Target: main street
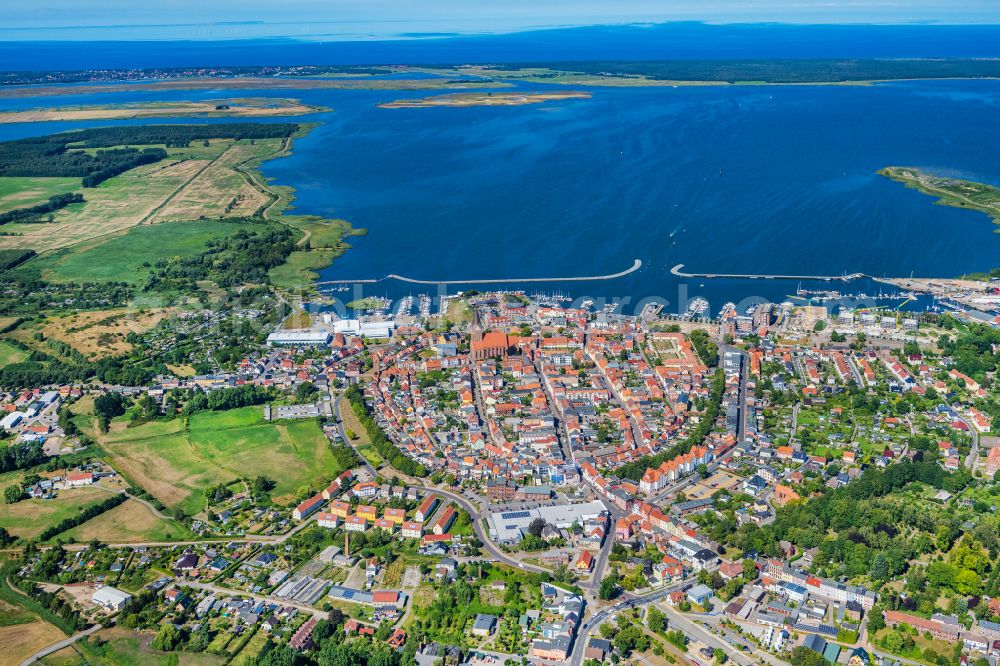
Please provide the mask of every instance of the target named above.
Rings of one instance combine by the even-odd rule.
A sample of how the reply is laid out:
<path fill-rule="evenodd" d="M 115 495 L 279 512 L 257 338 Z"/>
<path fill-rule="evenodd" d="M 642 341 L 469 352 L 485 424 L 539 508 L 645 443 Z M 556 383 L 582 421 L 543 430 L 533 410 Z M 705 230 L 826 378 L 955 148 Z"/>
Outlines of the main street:
<path fill-rule="evenodd" d="M 613 547 L 615 535 L 615 528 L 617 520 L 625 514 L 612 505 L 607 504 L 609 512 L 609 528 L 606 534 L 592 571 L 591 579 L 588 587 L 591 595 L 596 599 L 599 588 L 602 579 Z"/>
<path fill-rule="evenodd" d="M 451 500 L 457 504 L 469 514 L 474 532 L 483 545 L 483 549 L 498 560 L 513 567 L 538 573 L 552 573 L 549 569 L 523 562 L 507 554 L 490 540 L 488 533 L 482 524 L 483 515 L 471 502 L 461 495 L 439 487 L 415 485 L 413 487 L 426 493 L 433 493 L 441 495 Z"/>
<path fill-rule="evenodd" d="M 977 430 L 971 422 L 963 416 L 959 415 L 956 420 L 964 424 L 968 429 L 973 441 L 969 454 L 966 459 L 965 465 L 970 471 L 974 471 L 979 455 L 979 434 Z"/>
<path fill-rule="evenodd" d="M 702 619 L 715 624 L 719 622 L 721 616 L 688 616 L 669 605 L 661 603 L 670 593 L 694 582 L 694 578 L 687 578 L 654 591 L 642 594 L 625 593 L 624 598 L 614 605 L 604 608 L 585 620 L 575 639 L 569 660 L 570 666 L 580 666 L 584 659 L 583 655 L 590 636 L 602 624 L 616 615 L 638 607 L 654 604 L 667 615 L 669 628 L 682 630 L 689 638 L 699 641 L 712 649 L 721 648 L 737 666 L 751 666 L 765 662 L 770 666 L 788 666 L 787 662 L 758 648 L 752 641 L 733 636 L 720 626 L 710 630 L 701 624 Z M 739 645 L 747 645 L 748 651 L 740 650 Z M 758 659 L 750 659 L 751 654 Z"/>
<path fill-rule="evenodd" d="M 736 428 L 737 445 L 745 441 L 746 423 L 746 403 L 748 379 L 748 354 L 742 349 L 728 345 L 724 345 L 720 347 L 720 356 L 724 359 L 726 353 L 734 353 L 739 355 L 741 359 L 738 392 L 737 430 Z"/>

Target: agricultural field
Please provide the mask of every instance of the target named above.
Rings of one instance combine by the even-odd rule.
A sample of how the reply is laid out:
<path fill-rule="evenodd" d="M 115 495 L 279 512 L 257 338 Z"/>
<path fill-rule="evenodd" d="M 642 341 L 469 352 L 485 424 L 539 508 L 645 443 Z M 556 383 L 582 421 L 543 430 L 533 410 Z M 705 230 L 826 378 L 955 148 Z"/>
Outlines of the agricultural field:
<path fill-rule="evenodd" d="M 116 467 L 168 507 L 193 515 L 205 508 L 205 490 L 214 485 L 243 477 L 267 476 L 277 484 L 271 496 L 277 504 L 291 503 L 301 486 L 322 487 L 342 471 L 335 462 L 326 438 L 315 421 L 264 422 L 261 407 L 248 407 L 224 412 L 201 412 L 192 416 L 188 428 L 182 419 L 148 423 L 131 429 L 117 423 L 101 440 Z"/>
<path fill-rule="evenodd" d="M 130 498 L 122 504 L 64 533 L 61 537 L 71 537 L 80 542 L 86 542 L 95 539 L 108 543 L 153 542 L 195 539 L 194 535 L 182 524 L 172 520 L 159 517 L 143 504 Z"/>
<path fill-rule="evenodd" d="M 271 279 L 277 287 L 291 289 L 309 285 L 318 271 L 350 247 L 343 237 L 363 233 L 342 220 L 326 220 L 314 216 L 281 214 L 295 198 L 291 188 L 269 185 L 256 170 L 261 163 L 287 153 L 292 143 L 286 138 L 264 138 L 253 140 L 211 139 L 180 148 L 166 148 L 167 159 L 138 167 L 82 191 L 86 201 L 69 205 L 51 214 L 52 222 L 14 223 L 4 226 L 8 236 L 0 236 L 0 249 L 31 249 L 41 254 L 20 269 L 40 275 L 47 282 L 122 281 L 141 287 L 157 260 L 200 253 L 207 241 L 237 232 L 242 225 L 222 225 L 216 220 L 263 216 L 299 230 L 302 249 L 293 253 L 284 264 L 273 269 Z M 40 201 L 63 189 L 80 190 L 79 179 L 2 178 L 0 186 L 0 211 L 7 201 L 11 208 Z M 68 144 L 72 148 L 92 153 L 98 149 Z M 143 304 L 157 306 L 162 301 L 146 299 Z M 132 145 L 137 149 L 161 146 Z M 297 137 L 309 130 L 303 125 Z"/>
<path fill-rule="evenodd" d="M 0 527 L 7 529 L 10 534 L 21 538 L 32 539 L 49 527 L 76 514 L 81 510 L 108 498 L 111 493 L 98 487 L 91 486 L 62 491 L 58 491 L 57 497 L 50 499 L 26 499 L 11 505 L 5 505 L 0 514 Z"/>
<path fill-rule="evenodd" d="M 77 650 L 91 666 L 165 666 L 172 663 L 181 666 L 206 666 L 225 663 L 225 658 L 204 653 L 195 653 L 179 651 L 170 653 L 153 650 L 150 645 L 155 635 L 152 631 L 135 632 L 121 628 L 102 629 L 94 635 L 103 641 L 99 646 L 93 641 L 84 640 L 77 643 Z"/>
<path fill-rule="evenodd" d="M 44 202 L 51 196 L 72 192 L 81 188 L 81 179 L 65 177 L 0 177 L 0 213 L 19 208 L 31 206 Z"/>
<path fill-rule="evenodd" d="M 41 329 L 46 339 L 54 339 L 67 343 L 88 358 L 98 358 L 125 353 L 132 349 L 132 345 L 127 340 L 128 334 L 145 332 L 170 315 L 170 311 L 165 309 L 145 310 L 107 310 L 79 312 L 47 319 Z M 4 343 L 0 340 L 0 359 L 2 356 Z"/>
<path fill-rule="evenodd" d="M 66 637 L 60 630 L 51 624 L 40 620 L 35 620 L 25 623 L 13 625 L 0 626 L 0 652 L 4 657 L 5 663 L 17 664 L 38 650 Z"/>
<path fill-rule="evenodd" d="M 284 149 L 285 139 L 260 139 L 253 143 L 242 141 L 233 143 L 161 208 L 149 221 L 154 222 L 197 219 L 201 217 L 210 218 L 251 216 L 271 201 L 272 197 L 253 184 L 237 169 L 248 162 L 259 162 L 276 155 Z"/>
<path fill-rule="evenodd" d="M 144 165 L 107 180 L 94 188 L 88 188 L 84 193 L 85 203 L 72 204 L 54 213 L 54 223 L 14 224 L 5 225 L 5 230 L 23 235 L 0 237 L 0 248 L 30 248 L 39 252 L 63 247 L 123 231 L 140 223 L 148 217 L 174 193 L 208 164 L 207 160 L 169 158 L 159 163 Z"/>
<path fill-rule="evenodd" d="M 0 627 L 3 627 L 26 624 L 35 621 L 37 618 L 33 613 L 21 607 L 7 601 L 0 599 Z"/>
<path fill-rule="evenodd" d="M 220 139 L 202 143 L 194 142 L 188 147 L 167 149 L 168 157 L 160 162 L 141 166 L 109 179 L 98 186 L 84 190 L 85 202 L 70 205 L 54 213 L 54 223 L 10 224 L 5 230 L 22 235 L 0 237 L 0 248 L 30 248 L 39 252 L 61 248 L 119 233 L 137 225 L 157 221 L 245 216 L 253 213 L 271 198 L 261 191 L 261 185 L 254 186 L 235 168 L 245 163 L 258 162 L 278 154 L 284 147 L 283 139 L 262 139 L 252 144 L 247 140 L 237 141 Z M 35 188 L 35 196 L 43 188 Z M 15 191 L 8 196 L 18 196 Z"/>
<path fill-rule="evenodd" d="M 43 260 L 35 259 L 42 267 L 42 278 L 53 283 L 88 281 L 121 281 L 140 286 L 145 283 L 152 267 L 160 259 L 196 254 L 203 251 L 208 241 L 229 237 L 251 225 L 206 221 L 182 222 L 137 226 L 120 235 L 88 243 Z"/>

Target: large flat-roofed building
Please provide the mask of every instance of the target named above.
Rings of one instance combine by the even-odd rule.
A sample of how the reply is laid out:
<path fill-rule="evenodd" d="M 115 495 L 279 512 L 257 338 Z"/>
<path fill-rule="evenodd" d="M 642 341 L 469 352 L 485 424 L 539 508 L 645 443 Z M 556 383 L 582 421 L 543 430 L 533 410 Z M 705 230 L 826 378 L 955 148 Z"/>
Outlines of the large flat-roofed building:
<path fill-rule="evenodd" d="M 383 339 L 391 337 L 392 333 L 395 328 L 395 321 L 369 321 L 363 322 L 356 319 L 342 319 L 334 323 L 334 331 L 345 336 L 359 336 L 367 338 L 374 338 Z"/>
<path fill-rule="evenodd" d="M 325 346 L 329 345 L 332 339 L 332 333 L 328 331 L 305 329 L 298 329 L 294 330 L 283 330 L 272 333 L 267 336 L 267 343 L 272 346 Z"/>
<path fill-rule="evenodd" d="M 490 514 L 488 521 L 491 538 L 502 543 L 516 543 L 520 541 L 532 521 L 538 518 L 555 527 L 563 529 L 571 527 L 575 522 L 581 523 L 596 519 L 609 512 L 604 503 L 598 500 L 586 503 L 554 505 L 523 510 L 496 512 Z"/>

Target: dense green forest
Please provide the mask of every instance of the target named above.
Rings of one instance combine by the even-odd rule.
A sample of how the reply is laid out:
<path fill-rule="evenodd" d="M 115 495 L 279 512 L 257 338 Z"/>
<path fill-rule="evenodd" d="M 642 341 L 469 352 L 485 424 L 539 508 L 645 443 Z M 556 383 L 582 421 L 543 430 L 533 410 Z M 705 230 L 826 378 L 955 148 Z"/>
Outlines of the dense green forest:
<path fill-rule="evenodd" d="M 166 151 L 160 148 L 148 148 L 141 151 L 131 148 L 96 151 L 93 155 L 79 150 L 67 150 L 66 143 L 21 143 L 29 141 L 0 143 L 0 176 L 43 177 L 80 177 L 84 187 L 95 187 L 107 179 L 144 164 L 154 163 L 166 157 Z"/>
<path fill-rule="evenodd" d="M 10 390 L 54 384 L 82 383 L 94 378 L 106 383 L 135 386 L 147 384 L 155 375 L 168 372 L 166 366 L 157 360 L 146 358 L 130 358 L 126 356 L 109 357 L 95 361 L 83 361 L 65 362 L 34 350 L 25 361 L 9 364 L 0 369 L 0 387 Z"/>
<path fill-rule="evenodd" d="M 7 472 L 12 470 L 29 468 L 39 464 L 46 459 L 40 442 L 23 442 L 10 445 L 0 449 L 0 472 Z"/>
<path fill-rule="evenodd" d="M 616 61 L 565 61 L 524 63 L 500 66 L 496 68 L 514 70 L 524 67 L 540 67 L 556 70 L 598 75 L 641 76 L 658 80 L 738 82 L 747 81 L 778 83 L 836 82 L 930 78 L 983 78 L 1000 76 L 1000 61 L 984 59 L 778 59 L 774 60 L 677 60 L 628 62 Z"/>
<path fill-rule="evenodd" d="M 213 138 L 256 139 L 289 137 L 300 128 L 296 123 L 221 123 L 200 125 L 142 125 L 95 128 L 8 141 L 0 143 L 0 176 L 45 177 L 80 177 L 84 187 L 95 187 L 105 180 L 141 165 L 155 162 L 167 157 L 164 148 L 129 148 L 134 145 L 162 144 L 168 147 L 183 147 L 195 140 L 205 140 Z M 92 154 L 80 149 L 98 149 Z"/>

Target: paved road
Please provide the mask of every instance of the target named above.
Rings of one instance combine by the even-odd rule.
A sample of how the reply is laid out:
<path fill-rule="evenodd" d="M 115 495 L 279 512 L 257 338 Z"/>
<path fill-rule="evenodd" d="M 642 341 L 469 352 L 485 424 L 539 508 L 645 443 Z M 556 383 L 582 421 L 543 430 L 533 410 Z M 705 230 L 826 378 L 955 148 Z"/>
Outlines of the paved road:
<path fill-rule="evenodd" d="M 429 493 L 435 493 L 443 496 L 453 501 L 469 513 L 474 531 L 479 539 L 483 544 L 483 549 L 497 559 L 513 567 L 538 573 L 552 573 L 548 569 L 523 562 L 509 555 L 503 551 L 490 540 L 488 534 L 481 521 L 482 515 L 477 507 L 461 495 L 438 487 L 417 485 L 411 484 L 419 490 Z"/>
<path fill-rule="evenodd" d="M 598 611 L 591 617 L 585 619 L 574 641 L 568 661 L 571 666 L 580 666 L 584 659 L 584 652 L 589 635 L 604 621 L 625 610 L 655 602 L 666 597 L 669 593 L 692 582 L 693 578 L 688 578 L 669 585 L 649 593 L 638 595 L 630 593 L 625 593 L 623 598 L 613 606 Z"/>
<path fill-rule="evenodd" d="M 965 463 L 969 470 L 973 471 L 979 455 L 979 434 L 978 432 L 970 421 L 961 416 L 957 416 L 957 420 L 965 424 L 968 428 L 969 432 L 973 439 L 973 443 Z"/>
<path fill-rule="evenodd" d="M 724 355 L 728 352 L 732 352 L 738 354 L 741 359 L 741 367 L 739 380 L 738 397 L 738 407 L 737 428 L 736 435 L 738 444 L 745 441 L 746 418 L 746 396 L 748 380 L 749 362 L 749 356 L 745 351 L 739 348 L 728 345 L 720 346 L 720 358 L 724 358 Z"/>
<path fill-rule="evenodd" d="M 625 514 L 620 513 L 613 507 L 609 506 L 610 517 L 609 519 L 610 525 L 601 548 L 597 556 L 590 583 L 588 587 L 591 594 L 596 598 L 599 588 L 601 580 L 604 576 L 604 572 L 608 563 L 610 554 L 613 548 L 616 520 Z"/>
<path fill-rule="evenodd" d="M 98 624 L 85 630 L 66 638 L 51 644 L 39 650 L 21 662 L 21 666 L 27 666 L 44 657 L 70 646 L 79 640 L 94 633 L 102 628 L 102 625 Z"/>
<path fill-rule="evenodd" d="M 424 481 L 410 477 L 395 470 L 396 475 L 410 486 L 427 493 L 436 493 L 453 501 L 469 513 L 475 534 L 483 544 L 483 549 L 496 559 L 514 567 L 538 573 L 551 573 L 548 569 L 523 562 L 509 555 L 503 551 L 491 541 L 481 522 L 483 515 L 480 509 L 465 497 L 455 492 L 438 487 L 423 485 Z M 333 402 L 333 408 L 338 420 L 337 426 L 343 440 L 353 448 L 353 444 L 346 435 L 340 416 L 340 407 L 343 396 L 336 396 Z M 378 471 L 359 455 L 364 466 L 374 477 L 378 476 Z M 302 528 L 301 524 L 298 529 Z"/>

